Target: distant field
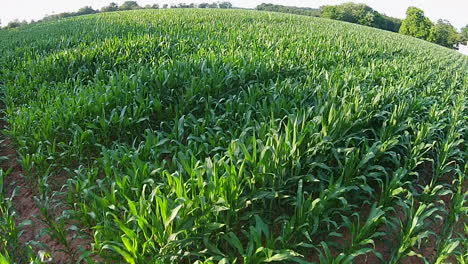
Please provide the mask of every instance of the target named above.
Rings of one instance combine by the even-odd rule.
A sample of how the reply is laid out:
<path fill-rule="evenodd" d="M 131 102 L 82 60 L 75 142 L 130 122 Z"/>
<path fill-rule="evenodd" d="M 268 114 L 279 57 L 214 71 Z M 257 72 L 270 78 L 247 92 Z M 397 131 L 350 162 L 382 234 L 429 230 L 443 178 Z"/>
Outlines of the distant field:
<path fill-rule="evenodd" d="M 424 41 L 376 29 L 325 19 L 257 11 L 184 9 L 180 10 L 147 10 L 107 13 L 36 24 L 0 33 L 0 100 L 4 101 L 5 133 L 0 150 L 17 149 L 19 167 L 0 158 L 0 263 L 25 263 L 47 252 L 53 256 L 52 263 L 266 263 L 465 263 L 467 256 L 467 216 L 468 56 Z M 12 175 L 29 185 L 30 209 L 25 210 L 20 198 L 9 199 L 17 180 Z M 22 220 L 44 228 L 44 235 L 30 231 L 20 236 Z"/>

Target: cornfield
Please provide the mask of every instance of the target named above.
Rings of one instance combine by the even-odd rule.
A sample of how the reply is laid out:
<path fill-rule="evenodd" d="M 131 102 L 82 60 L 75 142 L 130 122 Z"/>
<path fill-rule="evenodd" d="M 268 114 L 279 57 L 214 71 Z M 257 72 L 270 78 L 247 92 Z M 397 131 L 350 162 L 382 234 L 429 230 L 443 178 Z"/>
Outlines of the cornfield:
<path fill-rule="evenodd" d="M 324 19 L 246 10 L 187 10 L 146 10 L 106 13 L 29 25 L 19 29 L 0 31 L 0 91 L 7 127 L 4 132 L 14 142 L 25 177 L 37 190 L 35 201 L 41 212 L 36 217 L 48 226 L 43 232 L 61 244 L 71 263 L 335 263 L 467 263 L 467 215 L 468 57 L 424 41 L 362 26 Z M 51 251 L 38 241 L 17 242 L 27 224 L 15 222 L 15 207 L 2 185 L 9 172 L 4 168 L 0 173 L 0 263 L 46 262 Z M 85 241 L 74 248 L 73 240 Z"/>

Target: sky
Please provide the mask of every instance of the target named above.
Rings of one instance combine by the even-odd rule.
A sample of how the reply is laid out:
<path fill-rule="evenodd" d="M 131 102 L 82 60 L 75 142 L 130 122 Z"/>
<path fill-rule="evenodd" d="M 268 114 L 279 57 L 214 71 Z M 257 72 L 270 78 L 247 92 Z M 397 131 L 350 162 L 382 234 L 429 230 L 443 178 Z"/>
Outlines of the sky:
<path fill-rule="evenodd" d="M 424 9 L 426 16 L 435 22 L 439 19 L 447 19 L 458 29 L 468 24 L 468 0 L 352 0 L 354 2 L 364 3 L 378 11 L 387 15 L 399 18 L 404 18 L 407 7 L 414 6 Z M 0 0 L 0 18 L 2 25 L 6 25 L 10 21 L 17 19 L 24 20 L 39 19 L 47 15 L 64 12 L 76 11 L 81 7 L 89 5 L 96 9 L 104 6 L 113 1 L 120 4 L 125 0 Z M 351 0 L 229 0 L 236 7 L 254 8 L 255 6 L 264 2 L 285 5 L 305 7 L 319 7 L 323 5 L 333 5 L 351 1 Z M 183 2 L 188 3 L 214 2 L 214 0 L 136 0 L 142 6 L 148 4 L 157 4 L 161 5 L 165 3 L 170 4 Z"/>

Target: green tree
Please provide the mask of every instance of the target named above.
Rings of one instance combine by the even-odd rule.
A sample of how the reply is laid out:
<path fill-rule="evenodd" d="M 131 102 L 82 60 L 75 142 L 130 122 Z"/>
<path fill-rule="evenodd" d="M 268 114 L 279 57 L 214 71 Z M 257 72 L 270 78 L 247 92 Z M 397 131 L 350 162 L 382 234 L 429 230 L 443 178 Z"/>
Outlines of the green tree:
<path fill-rule="evenodd" d="M 448 20 L 445 20 L 439 19 L 436 24 L 432 27 L 431 32 L 429 39 L 429 41 L 433 42 L 440 45 L 450 48 L 451 48 L 457 47 L 461 40 L 461 36 L 460 35 L 455 28 L 455 27 L 452 26 Z"/>
<path fill-rule="evenodd" d="M 224 9 L 228 9 L 232 8 L 232 4 L 230 2 L 224 1 L 226 2 L 220 2 L 219 4 L 219 8 Z"/>
<path fill-rule="evenodd" d="M 148 4 L 144 6 L 144 9 L 159 9 L 159 4 L 155 4 L 151 5 L 152 4 Z"/>
<path fill-rule="evenodd" d="M 395 32 L 399 32 L 399 30 L 401 26 L 402 21 L 400 19 L 392 17 L 387 16 L 383 14 L 382 13 L 380 23 L 378 27 L 379 28 Z"/>
<path fill-rule="evenodd" d="M 407 17 L 403 20 L 400 28 L 399 33 L 403 34 L 426 40 L 430 38 L 431 34 L 431 30 L 433 26 L 432 22 L 424 15 L 424 11 L 418 8 L 414 7 L 409 7 L 406 12 Z"/>
<path fill-rule="evenodd" d="M 311 8 L 303 7 L 288 6 L 269 4 L 268 4 L 263 3 L 255 7 L 257 10 L 266 11 L 279 12 L 284 13 L 288 13 L 302 15 L 320 17 L 321 13 L 320 9 Z"/>
<path fill-rule="evenodd" d="M 460 32 L 461 38 L 461 42 L 465 43 L 465 45 L 467 44 L 468 40 L 468 25 L 464 26 L 466 27 L 461 28 L 461 34 Z"/>
<path fill-rule="evenodd" d="M 89 14 L 93 14 L 98 12 L 99 11 L 95 10 L 90 6 L 86 6 L 81 8 L 74 14 L 76 16 Z"/>
<path fill-rule="evenodd" d="M 17 19 L 14 20 L 9 22 L 5 28 L 6 29 L 10 29 L 20 27 L 24 25 L 26 25 L 29 23 L 25 20 L 21 21 Z"/>
<path fill-rule="evenodd" d="M 322 17 L 356 23 L 369 26 L 373 26 L 375 18 L 378 14 L 375 10 L 364 4 L 357 4 L 352 2 L 334 6 L 322 6 Z"/>
<path fill-rule="evenodd" d="M 119 7 L 115 2 L 111 2 L 109 5 L 102 8 L 101 7 L 101 12 L 109 12 L 118 11 Z"/>
<path fill-rule="evenodd" d="M 347 22 L 351 22 L 349 17 L 346 17 L 344 13 L 342 11 L 338 6 L 326 5 L 328 6 L 323 6 L 321 7 L 322 13 L 322 17 L 331 19 L 347 21 Z"/>
<path fill-rule="evenodd" d="M 358 4 L 349 2 L 339 5 L 329 5 L 321 7 L 322 17 L 332 19 L 344 21 L 378 28 L 391 31 L 398 32 L 401 23 L 399 19 L 394 18 L 386 16 L 380 13 L 368 6 L 364 4 Z"/>
<path fill-rule="evenodd" d="M 125 1 L 119 8 L 119 10 L 130 10 L 139 9 L 141 8 L 136 1 Z"/>

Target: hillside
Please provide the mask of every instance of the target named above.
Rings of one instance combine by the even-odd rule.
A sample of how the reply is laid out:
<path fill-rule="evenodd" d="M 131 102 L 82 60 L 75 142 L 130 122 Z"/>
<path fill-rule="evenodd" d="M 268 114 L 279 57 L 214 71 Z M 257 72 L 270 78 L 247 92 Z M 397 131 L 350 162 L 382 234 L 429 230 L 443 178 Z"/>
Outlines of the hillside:
<path fill-rule="evenodd" d="M 428 42 L 385 31 L 337 21 L 285 14 L 240 10 L 206 10 L 178 9 L 117 12 L 77 17 L 25 26 L 19 29 L 0 31 L 0 93 L 4 118 L 0 149 L 0 250 L 0 263 L 24 263 L 52 257 L 52 263 L 337 263 L 443 263 L 444 259 L 455 263 L 466 258 L 466 196 L 468 112 L 468 57 Z"/>

